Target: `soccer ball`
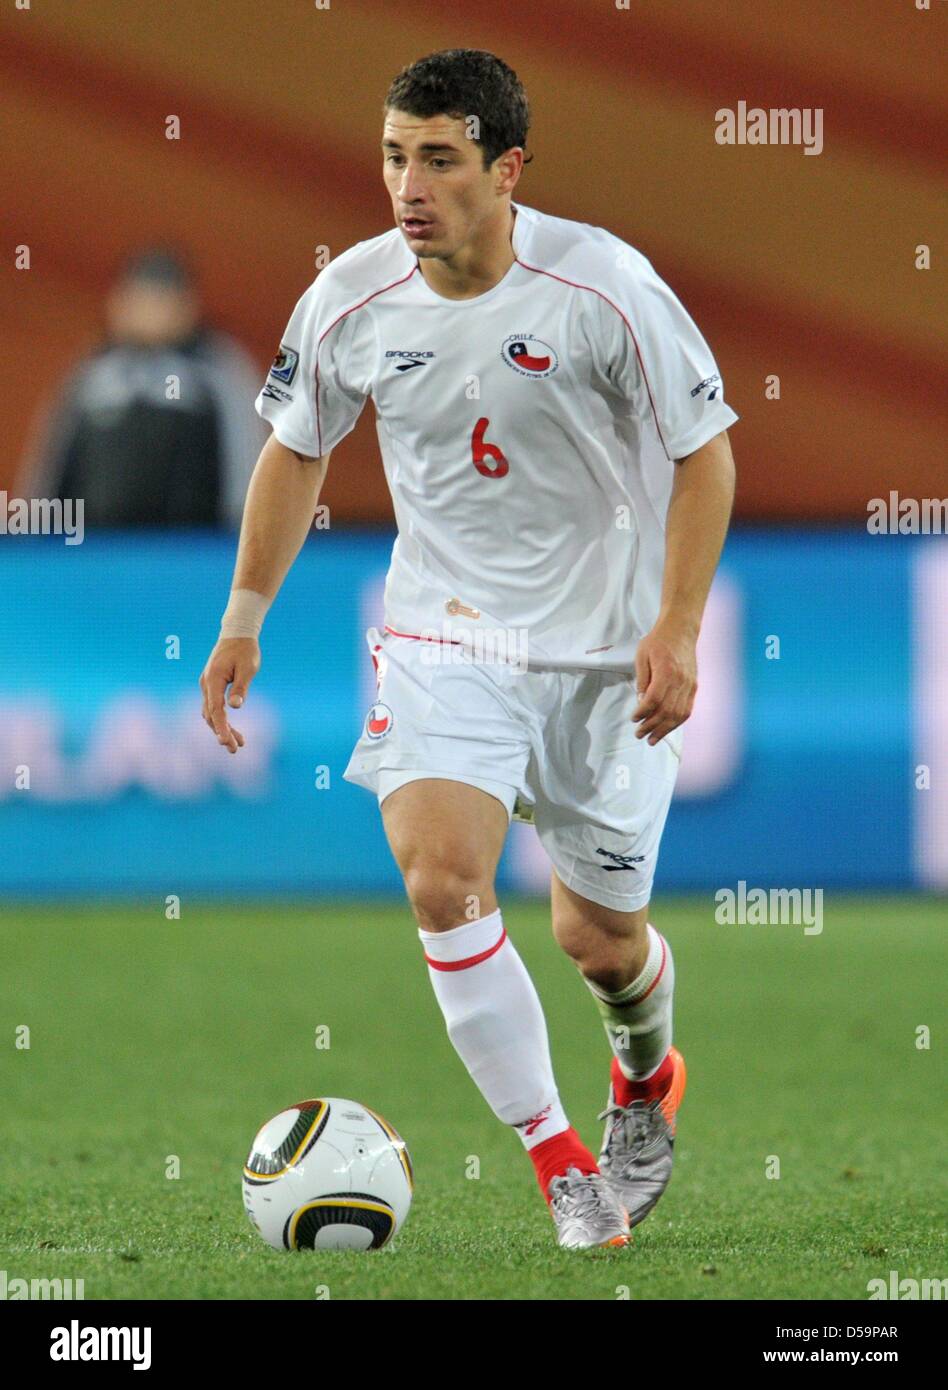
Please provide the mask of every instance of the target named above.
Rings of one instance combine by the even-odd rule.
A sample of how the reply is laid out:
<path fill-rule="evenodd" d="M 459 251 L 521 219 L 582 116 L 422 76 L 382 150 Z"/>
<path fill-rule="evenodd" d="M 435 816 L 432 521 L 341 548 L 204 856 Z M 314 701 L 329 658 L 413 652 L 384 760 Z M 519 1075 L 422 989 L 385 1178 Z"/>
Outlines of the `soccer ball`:
<path fill-rule="evenodd" d="M 410 1206 L 413 1189 L 413 1171 L 406 1144 L 390 1124 L 368 1107 L 349 1100 L 334 1097 L 303 1100 L 273 1116 L 256 1134 L 243 1170 L 243 1198 L 248 1217 L 263 1239 L 276 1249 L 379 1249 L 402 1227 Z"/>

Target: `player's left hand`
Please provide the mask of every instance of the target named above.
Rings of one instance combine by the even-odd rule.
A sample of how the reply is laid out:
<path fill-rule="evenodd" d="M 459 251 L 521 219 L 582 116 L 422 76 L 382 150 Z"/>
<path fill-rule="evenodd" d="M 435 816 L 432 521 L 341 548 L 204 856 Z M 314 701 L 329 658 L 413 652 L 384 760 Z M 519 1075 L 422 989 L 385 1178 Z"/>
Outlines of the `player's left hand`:
<path fill-rule="evenodd" d="M 638 724 L 636 738 L 648 738 L 649 745 L 654 745 L 688 719 L 692 711 L 697 688 L 696 634 L 670 619 L 663 619 L 639 643 L 636 654 L 636 675 L 638 703 L 631 717 L 631 721 Z"/>

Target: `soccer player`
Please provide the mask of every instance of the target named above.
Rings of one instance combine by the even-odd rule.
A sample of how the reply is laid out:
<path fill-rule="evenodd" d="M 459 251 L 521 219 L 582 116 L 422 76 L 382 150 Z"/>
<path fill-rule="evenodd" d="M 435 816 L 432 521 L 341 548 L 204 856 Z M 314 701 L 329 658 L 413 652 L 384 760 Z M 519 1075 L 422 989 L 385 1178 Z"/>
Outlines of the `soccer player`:
<path fill-rule="evenodd" d="M 680 302 L 640 253 L 603 229 L 538 212 L 512 200 L 525 160 L 529 113 L 523 87 L 510 67 L 488 52 L 452 49 L 419 60 L 396 76 L 384 103 L 383 169 L 396 227 L 339 254 L 299 299 L 256 408 L 273 427 L 249 487 L 230 602 L 202 679 L 204 717 L 231 754 L 244 744 L 224 705 L 240 708 L 260 663 L 258 637 L 264 617 L 308 531 L 330 457 L 371 396 L 399 531 L 386 584 L 384 630 L 367 632 L 379 688 L 344 776 L 374 792 L 415 916 L 430 979 L 454 1047 L 495 1115 L 520 1135 L 564 1247 L 623 1245 L 668 1185 L 685 1065 L 672 1043 L 673 961 L 668 942 L 648 919 L 658 849 L 696 689 L 696 638 L 732 508 L 735 471 L 725 429 L 735 421 L 709 348 Z M 503 922 L 494 887 L 496 867 L 512 815 L 531 820 L 552 861 L 552 932 L 591 990 L 614 1053 L 599 1163 L 569 1124 L 556 1088 L 541 1002 Z"/>

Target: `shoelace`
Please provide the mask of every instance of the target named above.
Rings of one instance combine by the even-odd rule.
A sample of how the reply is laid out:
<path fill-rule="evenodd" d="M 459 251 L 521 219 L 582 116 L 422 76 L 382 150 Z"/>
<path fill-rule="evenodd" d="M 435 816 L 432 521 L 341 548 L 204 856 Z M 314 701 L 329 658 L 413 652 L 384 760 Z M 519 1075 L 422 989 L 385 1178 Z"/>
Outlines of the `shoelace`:
<path fill-rule="evenodd" d="M 596 1178 L 596 1174 L 582 1175 L 577 1167 L 569 1167 L 567 1175 L 554 1178 L 551 1182 L 549 1188 L 552 1206 L 558 1215 L 565 1216 L 569 1215 L 581 1219 L 598 1217 L 604 1209 L 606 1193 L 602 1189 L 602 1184 L 589 1181 L 584 1182 L 578 1192 L 571 1187 L 570 1177 L 574 1174 L 578 1177 Z"/>
<path fill-rule="evenodd" d="M 607 1108 L 596 1117 L 600 1120 L 615 1117 L 615 1126 L 610 1135 L 610 1149 L 617 1130 L 621 1128 L 624 1146 L 628 1151 L 626 1158 L 631 1161 L 638 1157 L 648 1143 L 663 1136 L 668 1127 L 660 1108 L 660 1100 L 647 1101 L 635 1100 L 626 1107 L 614 1105 Z"/>

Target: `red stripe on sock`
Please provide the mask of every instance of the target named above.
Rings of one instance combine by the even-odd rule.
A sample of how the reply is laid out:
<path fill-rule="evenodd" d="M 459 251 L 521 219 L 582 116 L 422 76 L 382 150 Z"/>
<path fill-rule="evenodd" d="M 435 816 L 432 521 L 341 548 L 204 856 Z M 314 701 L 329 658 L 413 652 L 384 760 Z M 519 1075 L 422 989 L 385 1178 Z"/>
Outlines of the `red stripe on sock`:
<path fill-rule="evenodd" d="M 643 994 L 628 1002 L 631 1004 L 636 1005 L 644 1001 L 659 983 L 663 975 L 667 959 L 667 953 L 666 944 L 664 938 L 660 937 L 662 948 L 662 958 L 659 970 L 653 982 Z"/>
<path fill-rule="evenodd" d="M 500 938 L 493 946 L 473 956 L 453 962 L 438 961 L 425 953 L 425 959 L 432 968 L 442 971 L 455 971 L 469 968 L 485 960 L 498 951 L 506 939 L 506 929 L 503 928 Z"/>
<path fill-rule="evenodd" d="M 584 1174 L 599 1172 L 597 1163 L 592 1153 L 583 1143 L 574 1128 L 570 1128 L 543 1141 L 527 1152 L 533 1164 L 541 1191 L 549 1204 L 548 1186 L 554 1177 L 565 1175 L 569 1167 L 575 1166 Z"/>

